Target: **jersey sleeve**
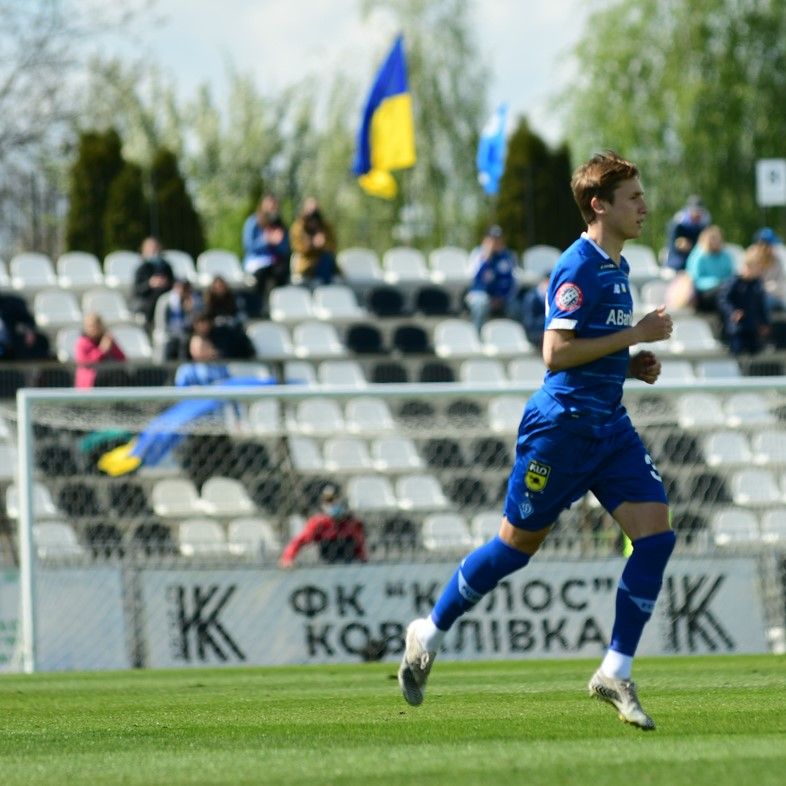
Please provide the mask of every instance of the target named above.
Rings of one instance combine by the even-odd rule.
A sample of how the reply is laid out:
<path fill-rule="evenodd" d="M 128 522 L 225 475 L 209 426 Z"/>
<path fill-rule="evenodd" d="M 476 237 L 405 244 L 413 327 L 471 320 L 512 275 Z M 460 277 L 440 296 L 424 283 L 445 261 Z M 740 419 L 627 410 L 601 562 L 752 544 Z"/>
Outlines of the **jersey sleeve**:
<path fill-rule="evenodd" d="M 596 305 L 600 292 L 597 276 L 591 265 L 583 264 L 580 258 L 577 263 L 573 262 L 560 264 L 556 266 L 550 280 L 546 303 L 545 330 L 578 330 L 583 327 Z"/>

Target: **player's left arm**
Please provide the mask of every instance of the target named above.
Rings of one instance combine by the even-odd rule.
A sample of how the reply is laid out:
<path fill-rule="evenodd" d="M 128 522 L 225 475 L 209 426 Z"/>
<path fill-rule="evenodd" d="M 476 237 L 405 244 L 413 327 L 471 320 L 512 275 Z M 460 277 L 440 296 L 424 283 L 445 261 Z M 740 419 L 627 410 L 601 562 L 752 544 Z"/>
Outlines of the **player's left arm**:
<path fill-rule="evenodd" d="M 628 376 L 637 379 L 641 380 L 649 384 L 654 384 L 657 380 L 661 372 L 661 363 L 652 351 L 643 350 L 630 358 L 628 369 Z"/>

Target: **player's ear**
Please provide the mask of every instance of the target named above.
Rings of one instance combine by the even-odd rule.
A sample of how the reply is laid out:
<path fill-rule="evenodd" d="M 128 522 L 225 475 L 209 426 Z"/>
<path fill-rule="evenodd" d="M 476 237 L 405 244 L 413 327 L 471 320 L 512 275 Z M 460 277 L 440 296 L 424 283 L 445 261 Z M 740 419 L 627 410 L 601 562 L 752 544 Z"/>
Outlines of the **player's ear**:
<path fill-rule="evenodd" d="M 590 202 L 590 206 L 596 213 L 600 215 L 605 213 L 605 202 L 598 196 L 596 195 L 591 198 Z"/>

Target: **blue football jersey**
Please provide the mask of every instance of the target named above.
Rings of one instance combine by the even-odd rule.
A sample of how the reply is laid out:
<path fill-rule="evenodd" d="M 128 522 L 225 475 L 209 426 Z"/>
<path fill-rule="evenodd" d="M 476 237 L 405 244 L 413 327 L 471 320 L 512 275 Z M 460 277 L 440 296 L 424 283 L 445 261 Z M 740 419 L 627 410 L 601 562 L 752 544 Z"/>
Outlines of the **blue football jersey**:
<path fill-rule="evenodd" d="M 584 234 L 562 254 L 551 275 L 546 304 L 545 328 L 571 330 L 580 338 L 595 338 L 629 327 L 632 323 L 633 305 L 629 282 L 629 265 L 623 256 L 618 265 L 595 243 Z M 541 389 L 533 397 L 532 401 L 545 417 L 562 422 L 569 430 L 601 436 L 616 432 L 630 423 L 622 403 L 623 385 L 629 365 L 629 352 L 626 348 L 586 364 L 555 372 L 548 371 Z"/>

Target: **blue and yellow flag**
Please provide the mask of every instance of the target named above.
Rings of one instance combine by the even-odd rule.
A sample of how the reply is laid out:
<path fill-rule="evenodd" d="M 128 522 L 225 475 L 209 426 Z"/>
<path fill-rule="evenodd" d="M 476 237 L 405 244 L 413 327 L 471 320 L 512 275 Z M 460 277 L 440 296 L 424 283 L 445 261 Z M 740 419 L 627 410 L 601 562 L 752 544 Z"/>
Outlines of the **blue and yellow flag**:
<path fill-rule="evenodd" d="M 390 171 L 412 167 L 415 163 L 414 126 L 411 99 L 408 87 L 406 64 L 402 36 L 398 36 L 391 50 L 376 76 L 365 105 L 357 138 L 357 148 L 352 172 L 358 177 L 359 184 L 368 194 L 391 200 L 397 194 L 397 184 Z"/>

